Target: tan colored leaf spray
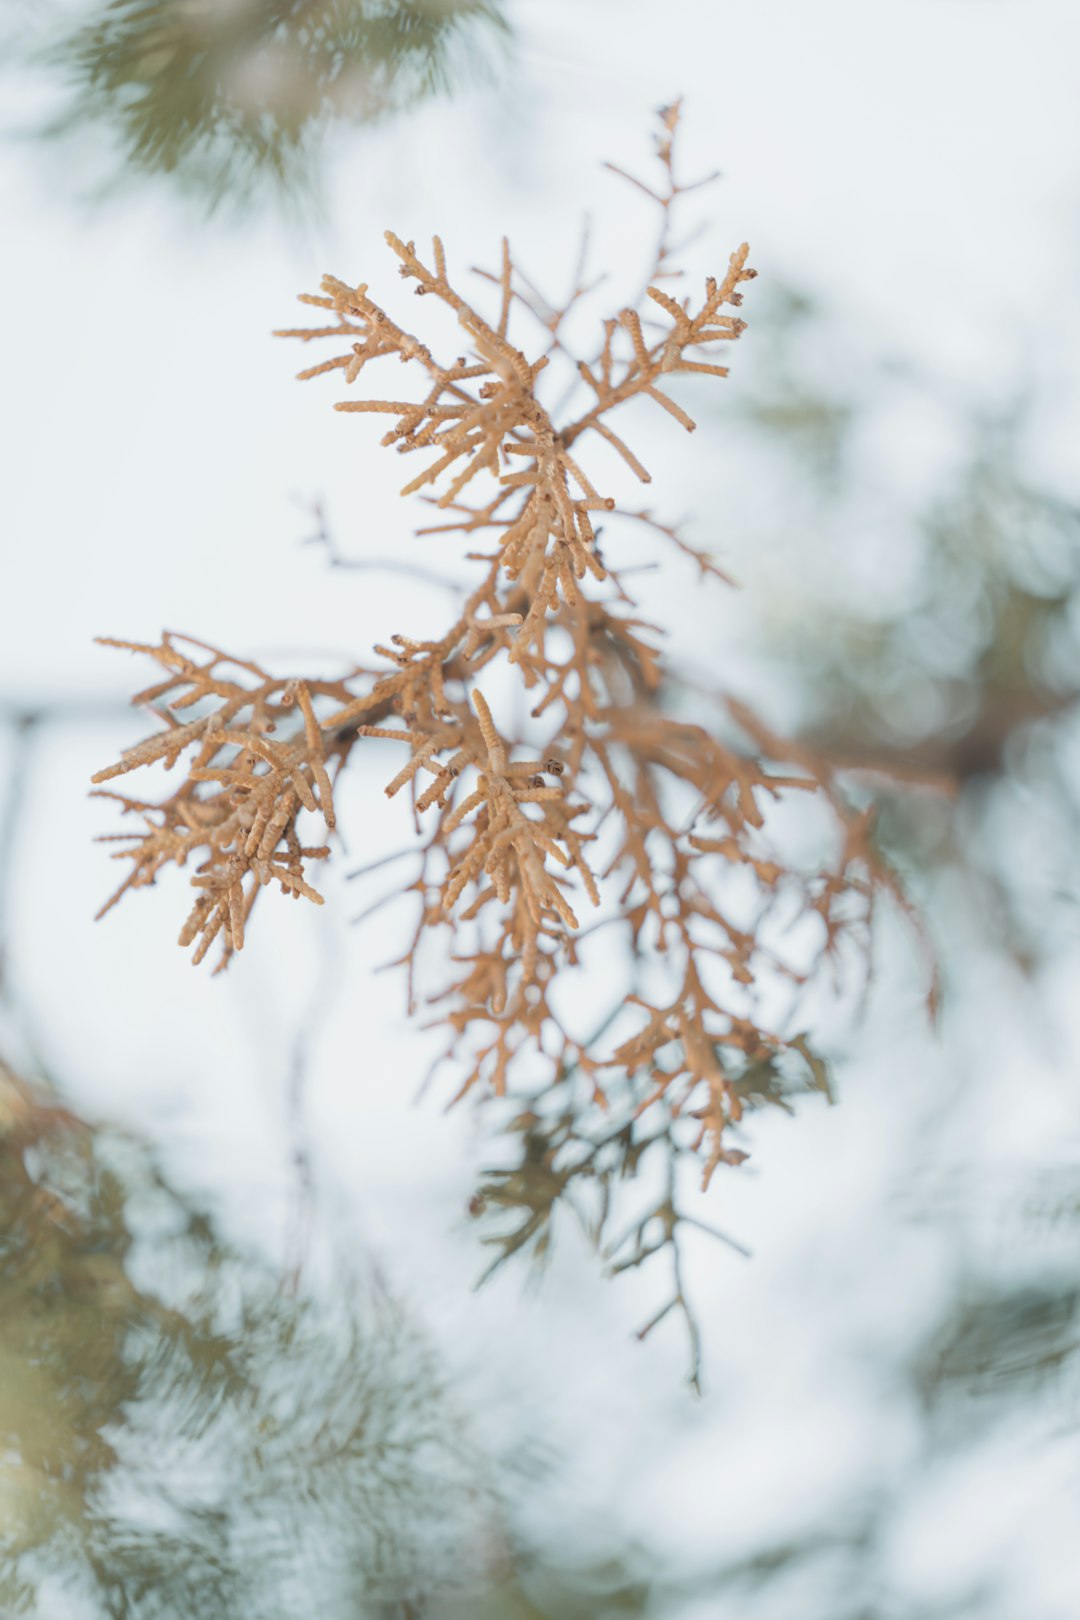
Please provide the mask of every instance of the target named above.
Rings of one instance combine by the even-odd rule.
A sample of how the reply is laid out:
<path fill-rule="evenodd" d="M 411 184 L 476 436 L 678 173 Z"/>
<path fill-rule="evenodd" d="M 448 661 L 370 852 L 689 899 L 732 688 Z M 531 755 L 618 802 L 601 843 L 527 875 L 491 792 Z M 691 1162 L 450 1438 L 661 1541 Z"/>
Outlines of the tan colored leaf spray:
<path fill-rule="evenodd" d="M 526 1219 L 498 1241 L 502 1253 L 547 1246 L 554 1204 L 589 1185 L 600 1201 L 581 1218 L 603 1242 L 613 1181 L 636 1174 L 645 1151 L 664 1145 L 668 1189 L 608 1254 L 616 1270 L 670 1248 L 675 1291 L 644 1332 L 677 1305 L 688 1317 L 696 1382 L 699 1342 L 683 1289 L 679 1228 L 678 1169 L 696 1160 L 704 1187 L 719 1165 L 747 1157 L 728 1140 L 745 1107 L 770 1098 L 784 1063 L 800 1064 L 810 1085 L 826 1084 L 804 1034 L 785 1035 L 763 1025 L 754 995 L 763 974 L 801 988 L 852 932 L 866 937 L 876 895 L 901 892 L 873 845 L 870 815 L 849 805 L 825 761 L 775 736 L 745 705 L 728 700 L 720 732 L 668 709 L 673 686 L 653 628 L 638 618 L 627 582 L 601 546 L 595 519 L 636 523 L 722 580 L 717 563 L 647 511 L 620 509 L 590 469 L 590 447 L 601 439 L 646 484 L 648 453 L 630 448 L 619 429 L 620 408 L 635 398 L 656 405 L 659 433 L 696 426 L 669 390 L 681 375 L 727 376 L 715 353 L 742 335 L 742 287 L 754 277 L 745 243 L 695 297 L 678 295 L 669 237 L 673 206 L 686 191 L 673 164 L 679 104 L 661 112 L 658 189 L 626 175 L 658 205 L 663 227 L 642 300 L 602 320 L 595 350 L 584 357 L 567 348 L 566 317 L 590 291 L 581 277 L 560 309 L 545 306 L 504 245 L 486 315 L 453 284 L 439 237 L 428 254 L 386 232 L 399 274 L 417 296 L 437 300 L 457 317 L 460 353 L 442 356 L 368 290 L 330 275 L 302 302 L 321 311 L 322 324 L 279 334 L 336 351 L 299 374 L 305 379 L 338 375 L 345 388 L 405 366 L 419 383 L 415 399 L 345 397 L 336 410 L 391 419 L 380 443 L 422 463 L 401 494 L 425 499 L 439 519 L 416 530 L 445 546 L 464 536 L 478 578 L 437 640 L 394 633 L 374 649 L 380 664 L 339 681 L 280 677 L 186 637 L 166 633 L 157 645 L 108 642 L 150 655 L 164 676 L 132 701 L 153 707 L 164 727 L 93 779 L 99 785 L 158 761 L 186 772 L 173 794 L 151 803 L 108 792 L 141 827 L 120 835 L 131 870 L 103 911 L 171 863 L 190 868 L 194 902 L 179 936 L 198 962 L 219 942 L 218 971 L 242 948 L 255 903 L 267 888 L 321 904 L 307 868 L 330 854 L 298 829 L 304 814 L 335 829 L 332 782 L 356 751 L 389 741 L 405 756 L 384 791 L 411 801 L 417 873 L 401 892 L 418 900 L 415 929 L 403 957 L 412 1011 L 417 1008 L 416 961 L 427 936 L 447 929 L 454 974 L 430 1000 L 445 1031 L 456 1099 L 474 1091 L 521 1097 L 519 1166 L 493 1172 L 473 1208 L 512 1208 Z M 619 998 L 599 1033 L 573 1028 L 558 1006 L 563 979 L 589 972 L 585 941 L 605 929 L 604 963 L 622 962 L 643 987 Z M 823 803 L 834 823 L 835 859 L 822 870 L 798 871 L 769 843 L 769 807 L 795 794 Z M 585 392 L 576 414 L 557 420 L 541 397 L 551 361 L 572 362 Z M 528 696 L 528 720 L 517 735 L 492 715 L 494 683 L 509 671 Z M 796 964 L 782 955 L 776 917 L 813 919 L 816 946 Z M 543 335 L 526 350 L 510 334 L 518 315 Z M 622 1038 L 610 1047 L 604 1037 L 622 1019 Z M 735 873 L 742 903 L 729 902 Z"/>

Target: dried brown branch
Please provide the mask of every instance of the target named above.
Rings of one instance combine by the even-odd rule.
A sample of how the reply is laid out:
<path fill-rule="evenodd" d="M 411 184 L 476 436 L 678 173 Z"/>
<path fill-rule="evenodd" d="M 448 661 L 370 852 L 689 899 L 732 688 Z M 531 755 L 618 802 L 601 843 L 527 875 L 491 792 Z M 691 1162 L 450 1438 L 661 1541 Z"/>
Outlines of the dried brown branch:
<path fill-rule="evenodd" d="M 674 175 L 678 105 L 663 111 L 659 147 L 663 225 L 649 282 L 639 303 L 603 320 L 599 351 L 576 366 L 587 397 L 565 422 L 545 404 L 549 365 L 564 358 L 564 312 L 545 310 L 503 243 L 494 312 L 486 316 L 452 282 L 439 238 L 427 253 L 387 232 L 400 277 L 455 318 L 461 352 L 440 356 L 361 284 L 325 276 L 319 294 L 303 296 L 322 324 L 282 334 L 313 344 L 335 339 L 341 351 L 299 374 L 366 383 L 395 358 L 414 385 L 337 401 L 335 409 L 389 420 L 381 443 L 421 462 L 401 493 L 423 496 L 444 518 L 419 533 L 494 537 L 490 552 L 469 552 L 480 578 L 438 640 L 394 634 L 375 649 L 382 666 L 339 683 L 280 679 L 209 648 L 201 662 L 169 636 L 141 650 L 160 664 L 165 678 L 135 699 L 154 706 L 165 725 L 94 781 L 185 757 L 186 777 L 171 797 L 153 805 L 115 795 L 142 827 L 118 856 L 133 865 L 118 893 L 150 883 L 165 864 L 194 865 L 195 904 L 180 936 L 199 960 L 220 935 L 226 960 L 241 948 L 257 893 L 270 884 L 319 902 L 305 869 L 328 850 L 304 845 L 296 824 L 303 811 L 334 827 L 331 778 L 356 747 L 401 750 L 385 792 L 408 797 L 417 830 L 419 920 L 403 958 L 413 1007 L 418 954 L 434 929 L 449 928 L 455 974 L 428 1002 L 448 1036 L 445 1058 L 455 1069 L 454 1093 L 541 1095 L 576 1075 L 595 1110 L 617 1109 L 629 1142 L 654 1141 L 658 1110 L 672 1162 L 695 1161 L 706 1187 L 717 1167 L 746 1157 L 728 1142 L 743 1113 L 745 1076 L 786 1059 L 808 1060 L 804 1038 L 767 1030 L 755 1005 L 761 981 L 803 986 L 822 960 L 838 960 L 849 936 L 866 938 L 876 894 L 898 890 L 875 851 L 869 819 L 848 804 L 827 764 L 775 736 L 746 708 L 730 708 L 739 736 L 718 734 L 667 707 L 668 677 L 654 627 L 637 617 L 623 578 L 598 552 L 595 513 L 632 519 L 694 561 L 702 575 L 725 577 L 714 560 L 648 511 L 622 511 L 591 469 L 589 448 L 603 441 L 641 482 L 650 475 L 621 432 L 620 408 L 633 400 L 656 405 L 656 435 L 695 425 L 673 392 L 680 374 L 726 376 L 707 356 L 742 334 L 741 287 L 754 276 L 744 243 L 694 299 L 669 293 L 671 209 L 686 187 Z M 559 1013 L 555 989 L 584 959 L 583 908 L 598 908 L 612 961 L 649 960 L 667 987 L 623 1004 L 613 1045 L 578 1037 Z M 814 871 L 797 870 L 771 842 L 773 808 L 791 797 L 816 800 L 833 818 L 835 857 Z M 501 693 L 509 678 L 528 689 L 532 713 L 521 732 L 506 727 Z M 547 346 L 532 357 L 510 337 L 519 306 L 539 315 Z M 780 953 L 781 923 L 799 920 L 816 935 L 797 957 Z M 659 1217 L 662 1248 L 675 1242 L 673 1195 Z M 624 1264 L 638 1264 L 653 1250 L 643 1224 Z M 674 1302 L 687 1310 L 677 1250 Z M 585 290 L 579 268 L 570 303 Z"/>

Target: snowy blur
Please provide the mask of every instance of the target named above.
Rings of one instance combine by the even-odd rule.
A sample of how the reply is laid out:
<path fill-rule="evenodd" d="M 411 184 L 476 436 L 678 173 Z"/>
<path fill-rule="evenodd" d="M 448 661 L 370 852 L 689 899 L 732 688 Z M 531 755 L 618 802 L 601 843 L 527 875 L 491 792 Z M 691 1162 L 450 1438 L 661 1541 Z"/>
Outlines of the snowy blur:
<path fill-rule="evenodd" d="M 400 5 L 316 6 L 255 0 L 110 8 L 154 23 L 117 65 L 102 57 L 103 0 L 10 9 L 4 28 L 5 446 L 0 663 L 0 1612 L 48 1619 L 321 1615 L 327 1620 L 1075 1620 L 1080 1557 L 1080 482 L 1074 451 L 1080 422 L 1080 10 L 1062 0 L 667 0 L 417 4 L 407 49 L 383 26 Z M 337 792 L 346 848 L 320 875 L 326 906 L 272 908 L 221 979 L 193 972 L 174 940 L 185 906 L 176 875 L 92 923 L 112 880 L 108 807 L 86 796 L 90 776 L 148 729 L 127 698 L 150 674 L 94 636 L 153 640 L 167 626 L 269 664 L 344 673 L 390 630 L 437 627 L 458 561 L 413 528 L 369 419 L 339 415 L 274 338 L 323 273 L 390 284 L 383 234 L 443 238 L 453 267 L 495 264 L 503 232 L 545 295 L 570 286 L 585 218 L 607 303 L 648 268 L 656 222 L 603 160 L 645 171 L 655 108 L 682 94 L 685 168 L 723 178 L 687 205 L 685 263 L 696 279 L 748 239 L 757 271 L 728 382 L 692 397 L 697 435 L 655 434 L 652 502 L 740 582 L 733 591 L 666 560 L 645 597 L 682 671 L 752 701 L 777 729 L 813 742 L 879 807 L 881 837 L 934 938 L 943 984 L 938 1024 L 926 1014 L 926 965 L 900 918 L 882 919 L 869 989 L 853 982 L 811 1009 L 835 1087 L 753 1115 L 745 1164 L 716 1178 L 703 1208 L 751 1257 L 703 1239 L 688 1252 L 704 1347 L 704 1396 L 689 1392 L 676 1319 L 637 1341 L 664 1285 L 645 1268 L 614 1280 L 569 1219 L 540 1272 L 511 1263 L 476 1291 L 490 1254 L 469 1202 L 503 1149 L 487 1113 L 416 1095 L 434 1050 L 391 971 L 407 925 L 392 909 L 352 926 L 381 889 L 348 879 L 360 856 L 399 843 L 381 768 L 356 759 Z M 182 49 L 190 101 L 150 93 Z M 345 44 L 319 31 L 355 12 Z"/>

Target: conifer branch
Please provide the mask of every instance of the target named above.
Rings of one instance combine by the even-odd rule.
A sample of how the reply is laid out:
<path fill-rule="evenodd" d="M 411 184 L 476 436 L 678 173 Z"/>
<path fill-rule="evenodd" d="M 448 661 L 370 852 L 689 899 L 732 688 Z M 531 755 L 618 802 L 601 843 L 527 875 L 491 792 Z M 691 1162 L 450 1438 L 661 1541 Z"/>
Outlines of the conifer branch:
<path fill-rule="evenodd" d="M 333 780 L 357 748 L 397 752 L 385 793 L 411 799 L 420 870 L 403 891 L 419 901 L 416 927 L 404 957 L 412 1007 L 418 954 L 426 937 L 449 924 L 455 973 L 428 1001 L 446 1037 L 455 1100 L 471 1093 L 526 1097 L 542 1173 L 539 1203 L 520 1176 L 513 1184 L 533 1212 L 509 1240 L 512 1249 L 548 1238 L 550 1212 L 569 1184 L 598 1165 L 577 1131 L 582 1116 L 614 1117 L 630 1175 L 644 1149 L 662 1140 L 672 1163 L 695 1162 L 702 1185 L 747 1155 L 729 1142 L 762 1082 L 798 1070 L 819 1089 L 823 1075 L 803 1036 L 766 1027 L 757 1006 L 763 984 L 803 988 L 824 963 L 838 964 L 849 938 L 866 943 L 877 896 L 903 897 L 874 846 L 872 818 L 849 804 L 830 766 L 775 735 L 747 707 L 729 702 L 725 727 L 714 731 L 668 707 L 672 685 L 654 628 L 638 617 L 623 575 L 599 553 L 594 514 L 631 519 L 720 579 L 720 566 L 649 511 L 621 511 L 590 460 L 601 441 L 643 482 L 650 474 L 617 425 L 620 407 L 634 399 L 656 405 L 656 434 L 696 425 L 671 390 L 680 372 L 723 378 L 728 370 L 697 358 L 710 345 L 742 336 L 741 287 L 754 276 L 744 243 L 695 299 L 655 285 L 671 273 L 668 235 L 672 206 L 682 191 L 673 163 L 678 106 L 663 110 L 658 150 L 665 186 L 655 194 L 665 223 L 641 304 L 602 321 L 599 351 L 578 364 L 586 406 L 564 423 L 547 408 L 547 377 L 564 311 L 546 316 L 547 349 L 529 353 L 511 336 L 516 311 L 534 301 L 504 240 L 492 314 L 478 309 L 453 283 L 439 237 L 427 252 L 387 231 L 400 278 L 450 311 L 461 333 L 459 354 L 440 354 L 368 290 L 330 275 L 303 301 L 320 309 L 321 325 L 282 333 L 310 344 L 338 340 L 343 352 L 299 374 L 373 386 L 334 408 L 390 420 L 381 443 L 421 463 L 401 493 L 422 495 L 445 519 L 418 532 L 451 539 L 492 530 L 493 550 L 470 556 L 480 577 L 438 639 L 395 633 L 375 649 L 379 665 L 338 682 L 278 678 L 211 648 L 200 662 L 175 635 L 143 648 L 166 676 L 136 700 L 153 704 L 165 726 L 94 778 L 100 784 L 156 762 L 187 765 L 180 788 L 156 805 L 111 794 L 140 826 L 116 857 L 133 864 L 105 911 L 128 889 L 148 885 L 166 864 L 193 865 L 194 904 L 179 936 L 200 961 L 219 938 L 222 967 L 242 948 L 257 895 L 275 882 L 291 898 L 321 902 L 306 869 L 329 851 L 300 837 L 302 814 L 334 829 Z M 560 1012 L 559 986 L 582 962 L 584 907 L 620 937 L 607 959 L 652 962 L 651 990 L 620 1005 L 615 1043 L 578 1037 Z M 835 859 L 809 871 L 792 864 L 772 841 L 773 807 L 797 797 L 825 806 L 834 826 Z M 645 1217 L 625 1266 L 676 1242 L 675 1180 L 666 1204 Z M 507 727 L 495 692 L 508 673 L 530 692 L 531 716 L 520 732 Z M 572 1075 L 585 1093 L 559 1138 L 546 1137 L 543 1110 L 568 1092 Z M 814 946 L 785 956 L 782 925 L 800 919 Z M 414 398 L 380 380 L 391 358 L 415 379 Z M 677 1249 L 675 1305 L 688 1312 Z M 661 1218 L 658 1241 L 643 1236 L 652 1217 Z"/>

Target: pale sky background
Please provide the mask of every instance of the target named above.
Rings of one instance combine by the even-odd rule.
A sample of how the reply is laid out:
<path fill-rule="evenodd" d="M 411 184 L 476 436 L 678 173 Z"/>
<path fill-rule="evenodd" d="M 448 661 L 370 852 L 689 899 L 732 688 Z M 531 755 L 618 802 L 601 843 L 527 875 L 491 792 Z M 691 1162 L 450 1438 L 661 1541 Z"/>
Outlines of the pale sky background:
<path fill-rule="evenodd" d="M 685 170 L 724 170 L 706 202 L 710 233 L 688 256 L 701 274 L 747 238 L 758 271 L 825 299 L 849 356 L 870 348 L 983 403 L 1026 383 L 1046 402 L 1032 465 L 1064 489 L 1077 490 L 1080 224 L 1080 6 L 1048 0 L 743 0 L 520 0 L 517 58 L 494 87 L 428 106 L 378 131 L 334 137 L 325 224 L 292 231 L 272 222 L 206 226 L 161 188 L 143 187 L 98 213 L 80 207 L 60 168 L 23 143 L 0 144 L 5 309 L 0 706 L 90 696 L 122 699 L 148 670 L 92 644 L 97 633 L 151 639 L 166 625 L 280 664 L 360 658 L 386 632 L 438 622 L 440 594 L 390 574 L 334 575 L 300 541 L 312 528 L 299 502 L 322 497 L 345 552 L 444 561 L 437 541 L 414 542 L 397 460 L 381 453 L 371 421 L 333 413 L 336 382 L 292 383 L 303 352 L 268 335 L 302 318 L 293 298 L 327 270 L 400 293 L 381 232 L 444 237 L 452 266 L 494 261 L 503 230 L 545 290 L 570 276 L 583 215 L 594 218 L 594 256 L 632 283 L 647 263 L 654 228 L 646 206 L 600 168 L 604 158 L 645 171 L 653 108 L 685 95 Z M 114 829 L 107 806 L 85 798 L 89 775 L 144 731 L 138 718 L 52 729 L 36 745 L 14 880 L 11 969 L 45 1056 L 81 1108 L 146 1129 L 249 1237 L 281 1234 L 292 1193 L 284 1090 L 297 1029 L 313 1031 L 308 1112 L 322 1195 L 378 1257 L 447 1360 L 479 1428 L 497 1450 L 521 1412 L 569 1460 L 563 1507 L 547 1503 L 554 1527 L 615 1527 L 689 1564 L 749 1549 L 915 1471 L 888 1562 L 901 1616 L 987 1581 L 993 1615 L 1072 1620 L 1080 1568 L 1072 1534 L 1080 1487 L 1075 1441 L 1028 1452 L 1022 1436 L 1000 1438 L 948 1478 L 919 1477 L 913 1414 L 885 1399 L 875 1347 L 918 1330 L 948 1293 L 951 1259 L 943 1233 L 903 1220 L 895 1195 L 902 1169 L 932 1147 L 940 1165 L 972 1159 L 1011 1175 L 1046 1158 L 1078 1164 L 1076 953 L 1040 987 L 1037 1039 L 1011 971 L 973 946 L 945 1044 L 925 1029 L 910 964 L 897 946 L 898 990 L 843 1077 L 843 1105 L 754 1125 L 752 1171 L 716 1184 L 714 1217 L 755 1249 L 752 1263 L 708 1247 L 693 1258 L 706 1326 L 708 1402 L 695 1405 L 680 1388 L 685 1346 L 673 1324 L 641 1348 L 629 1338 L 663 1279 L 602 1285 L 588 1256 L 567 1241 L 542 1289 L 523 1294 L 520 1275 L 474 1297 L 480 1254 L 461 1214 L 483 1146 L 469 1117 L 411 1101 L 429 1042 L 404 1026 L 400 984 L 369 972 L 390 951 L 383 923 L 364 935 L 347 926 L 361 902 L 343 877 L 369 837 L 392 837 L 377 767 L 356 770 L 341 796 L 350 850 L 320 880 L 331 902 L 322 909 L 264 903 L 250 946 L 223 981 L 193 972 L 173 942 L 185 905 L 177 883 L 131 897 L 100 927 L 90 921 L 114 874 L 92 834 Z M 724 624 L 749 635 L 754 577 L 769 570 L 741 541 L 761 491 L 744 490 L 723 438 L 723 399 L 692 443 L 662 431 L 650 456 L 658 511 L 709 510 L 710 540 L 738 560 L 749 589 L 732 602 L 658 594 L 690 657 L 725 676 Z M 887 452 L 919 469 L 935 452 L 933 423 L 913 421 Z M 825 1616 L 814 1593 L 780 1588 L 753 1616 Z M 734 355 L 730 390 L 754 367 L 754 288 L 748 291 L 749 329 Z M 10 103 L 21 116 L 36 93 L 19 84 Z M 727 1620 L 726 1598 L 699 1614 Z M 942 1121 L 942 1094 L 961 1098 Z"/>

